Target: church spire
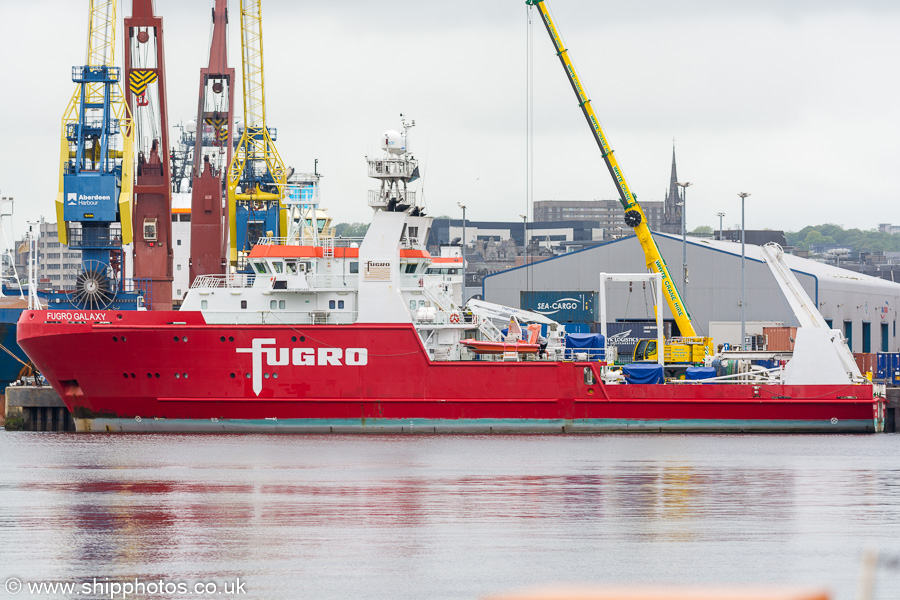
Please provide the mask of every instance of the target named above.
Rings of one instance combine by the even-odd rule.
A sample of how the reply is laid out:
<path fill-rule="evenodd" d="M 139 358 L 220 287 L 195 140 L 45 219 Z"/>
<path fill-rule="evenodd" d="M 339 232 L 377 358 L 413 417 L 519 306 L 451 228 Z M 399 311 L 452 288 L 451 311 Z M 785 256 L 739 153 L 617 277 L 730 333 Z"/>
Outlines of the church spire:
<path fill-rule="evenodd" d="M 672 161 L 670 183 L 670 187 L 669 185 L 670 192 L 675 189 L 677 178 L 676 161 L 674 140 L 673 139 L 672 156 Z"/>
<path fill-rule="evenodd" d="M 675 148 L 674 139 L 673 139 L 671 172 L 669 188 L 664 203 L 664 217 L 661 230 L 665 233 L 677 234 L 681 232 L 681 207 L 677 205 L 680 200 L 677 183 L 677 172 Z"/>

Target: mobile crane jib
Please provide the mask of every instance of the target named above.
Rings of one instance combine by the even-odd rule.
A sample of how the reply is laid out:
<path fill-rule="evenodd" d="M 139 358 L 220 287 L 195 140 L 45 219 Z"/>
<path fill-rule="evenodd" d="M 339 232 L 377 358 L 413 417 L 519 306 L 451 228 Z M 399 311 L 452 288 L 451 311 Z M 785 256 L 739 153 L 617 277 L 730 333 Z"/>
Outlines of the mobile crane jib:
<path fill-rule="evenodd" d="M 711 352 L 712 340 L 708 338 L 698 337 L 692 323 L 690 315 L 676 285 L 670 276 L 667 266 L 651 233 L 644 213 L 630 188 L 587 95 L 544 0 L 526 0 L 527 5 L 537 7 L 551 40 L 589 126 L 619 193 L 620 201 L 625 211 L 624 219 L 626 224 L 633 228 L 644 253 L 648 271 L 660 274 L 662 278 L 663 294 L 685 343 L 691 346 L 702 345 L 705 353 Z M 683 352 L 672 352 L 673 355 L 684 356 Z M 689 352 L 688 355 L 695 356 L 696 352 Z"/>

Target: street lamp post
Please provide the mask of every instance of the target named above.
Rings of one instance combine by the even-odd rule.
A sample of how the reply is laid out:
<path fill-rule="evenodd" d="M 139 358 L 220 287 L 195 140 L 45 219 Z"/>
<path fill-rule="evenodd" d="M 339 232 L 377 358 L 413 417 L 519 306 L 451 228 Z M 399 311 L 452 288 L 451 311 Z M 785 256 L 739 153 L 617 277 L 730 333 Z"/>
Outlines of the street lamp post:
<path fill-rule="evenodd" d="M 682 188 L 681 219 L 683 254 L 683 292 L 686 292 L 686 289 L 688 281 L 688 270 L 686 258 L 686 219 L 685 215 L 686 211 L 686 188 L 692 185 L 691 181 L 682 183 L 677 182 L 675 183 Z"/>
<path fill-rule="evenodd" d="M 742 192 L 737 195 L 741 198 L 741 270 L 742 280 L 741 291 L 741 348 L 745 351 L 747 350 L 745 341 L 746 339 L 745 299 L 745 212 L 744 210 L 746 197 L 750 196 L 750 193 Z"/>
<path fill-rule="evenodd" d="M 526 258 L 526 265 L 527 263 L 528 248 L 527 231 L 527 215 L 521 215 L 520 213 L 519 217 L 523 219 L 523 246 L 524 254 Z"/>
<path fill-rule="evenodd" d="M 527 215 L 523 214 L 518 215 L 523 219 L 523 244 L 524 263 L 526 275 L 526 288 L 530 290 L 529 274 L 528 269 L 528 251 L 527 228 Z"/>
<path fill-rule="evenodd" d="M 4 238 L 7 218 L 11 219 L 13 212 L 14 197 L 2 197 L 0 200 L 0 238 Z M 18 281 L 18 276 L 16 272 L 16 261 L 15 256 L 10 253 L 10 259 L 12 271 L 14 276 Z M 0 298 L 3 297 L 4 274 L 2 271 L 3 265 L 0 263 Z M 15 243 L 15 237 L 13 232 L 11 243 Z"/>
<path fill-rule="evenodd" d="M 465 265 L 465 258 L 466 236 L 466 205 L 462 203 L 458 203 L 458 207 L 462 209 L 463 213 L 462 240 L 462 253 L 464 265 Z"/>
<path fill-rule="evenodd" d="M 719 238 L 720 242 L 723 238 L 723 226 L 722 224 L 725 213 L 723 212 L 718 212 L 717 215 L 720 219 Z"/>

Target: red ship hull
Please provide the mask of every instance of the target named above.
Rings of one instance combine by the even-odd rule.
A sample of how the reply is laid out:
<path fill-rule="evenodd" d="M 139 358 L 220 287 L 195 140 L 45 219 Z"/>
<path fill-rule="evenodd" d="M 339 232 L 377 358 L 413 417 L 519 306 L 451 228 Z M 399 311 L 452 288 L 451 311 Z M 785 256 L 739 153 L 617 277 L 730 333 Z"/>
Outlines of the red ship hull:
<path fill-rule="evenodd" d="M 599 364 L 583 362 L 431 362 L 412 324 L 305 325 L 287 324 L 259 325 L 207 324 L 200 312 L 24 311 L 18 325 L 18 341 L 74 414 L 78 431 L 473 432 L 727 431 L 879 432 L 884 408 L 870 385 L 798 385 L 710 384 L 608 385 L 601 382 Z"/>

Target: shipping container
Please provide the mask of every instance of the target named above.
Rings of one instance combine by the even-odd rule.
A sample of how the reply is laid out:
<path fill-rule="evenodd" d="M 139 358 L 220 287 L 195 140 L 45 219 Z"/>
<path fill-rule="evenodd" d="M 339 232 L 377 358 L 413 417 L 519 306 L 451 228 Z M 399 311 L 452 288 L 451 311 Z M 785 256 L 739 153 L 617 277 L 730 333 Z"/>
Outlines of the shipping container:
<path fill-rule="evenodd" d="M 588 323 L 596 321 L 598 298 L 598 292 L 574 291 L 520 291 L 520 308 L 539 313 L 562 324 L 577 323 Z"/>
<path fill-rule="evenodd" d="M 876 380 L 884 380 L 891 377 L 891 353 L 877 353 L 877 359 Z"/>
<path fill-rule="evenodd" d="M 616 364 L 625 364 L 631 361 L 636 344 L 642 339 L 655 339 L 657 335 L 656 321 L 642 321 L 640 322 L 619 322 L 607 323 L 607 337 L 606 341 L 607 347 L 615 347 L 617 354 Z M 664 339 L 671 338 L 672 323 L 664 320 L 663 325 Z"/>
<path fill-rule="evenodd" d="M 567 333 L 591 333 L 591 323 L 580 323 L 566 322 L 563 324 Z"/>
<path fill-rule="evenodd" d="M 873 377 L 877 370 L 877 356 L 873 353 L 854 353 L 854 357 L 861 373 L 864 377 L 869 372 L 873 373 Z"/>
<path fill-rule="evenodd" d="M 798 332 L 796 327 L 764 327 L 763 332 L 767 339 L 767 350 L 781 352 L 792 352 L 794 348 L 794 341 Z"/>
<path fill-rule="evenodd" d="M 888 376 L 890 381 L 892 385 L 900 385 L 900 353 L 891 353 L 890 372 Z"/>

